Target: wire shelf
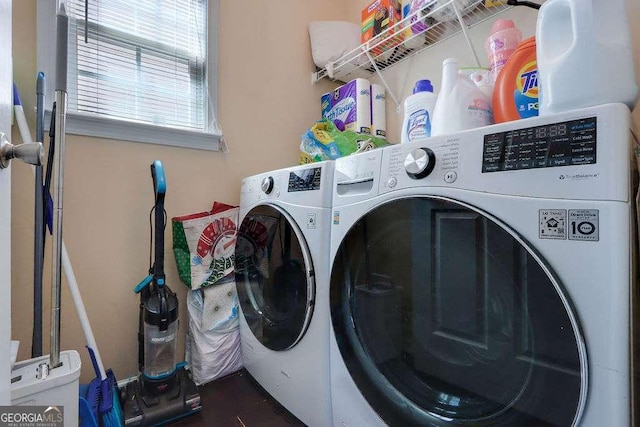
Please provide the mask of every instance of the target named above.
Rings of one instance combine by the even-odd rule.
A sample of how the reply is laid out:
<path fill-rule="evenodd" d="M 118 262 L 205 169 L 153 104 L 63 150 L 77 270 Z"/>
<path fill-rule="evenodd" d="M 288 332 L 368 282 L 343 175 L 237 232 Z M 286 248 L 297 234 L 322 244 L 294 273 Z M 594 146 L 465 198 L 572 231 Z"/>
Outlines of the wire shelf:
<path fill-rule="evenodd" d="M 312 78 L 313 84 L 324 78 L 342 82 L 347 82 L 356 78 L 366 78 L 373 74 L 399 63 L 417 53 L 429 48 L 462 32 L 477 62 L 478 57 L 472 46 L 467 33 L 468 29 L 497 15 L 512 7 L 505 3 L 487 0 L 473 0 L 469 5 L 467 0 L 455 0 L 443 1 L 434 0 L 427 2 L 423 8 L 414 12 L 380 34 L 333 62 L 328 63 L 326 67 L 313 73 Z M 403 29 L 409 29 L 415 22 L 415 18 L 426 24 L 426 29 L 420 33 L 414 34 L 407 38 L 403 38 Z"/>

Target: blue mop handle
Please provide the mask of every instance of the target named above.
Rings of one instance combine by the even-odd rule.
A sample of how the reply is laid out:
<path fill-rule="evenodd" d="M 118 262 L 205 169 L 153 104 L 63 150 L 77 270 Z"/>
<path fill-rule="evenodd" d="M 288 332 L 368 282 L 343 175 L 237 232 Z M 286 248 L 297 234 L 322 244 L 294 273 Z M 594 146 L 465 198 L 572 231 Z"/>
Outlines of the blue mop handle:
<path fill-rule="evenodd" d="M 45 210 L 43 176 L 43 166 L 35 166 L 35 204 L 34 221 L 37 228 L 34 234 L 34 328 L 32 343 L 32 357 L 37 357 L 42 355 L 42 322 L 43 293 L 44 251 L 45 227 Z M 45 78 L 44 73 L 39 72 L 37 76 L 36 95 L 36 142 L 44 143 L 44 126 Z"/>
<path fill-rule="evenodd" d="M 36 96 L 36 112 L 36 141 L 44 143 L 44 120 L 45 116 L 44 111 L 44 106 L 46 87 L 46 81 L 45 76 L 43 72 L 39 72 L 37 76 Z"/>

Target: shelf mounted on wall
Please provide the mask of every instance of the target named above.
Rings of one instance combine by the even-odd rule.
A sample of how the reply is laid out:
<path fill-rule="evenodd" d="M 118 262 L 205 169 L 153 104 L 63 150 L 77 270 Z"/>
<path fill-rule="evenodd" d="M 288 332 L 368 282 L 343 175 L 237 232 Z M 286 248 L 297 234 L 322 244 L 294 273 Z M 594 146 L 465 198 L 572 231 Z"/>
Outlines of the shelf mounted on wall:
<path fill-rule="evenodd" d="M 312 73 L 312 84 L 324 78 L 345 83 L 356 78 L 367 78 L 376 73 L 393 101 L 399 106 L 400 102 L 384 80 L 381 71 L 393 66 L 445 40 L 462 33 L 476 61 L 477 66 L 480 66 L 479 58 L 471 42 L 468 30 L 478 24 L 494 17 L 512 7 L 504 0 L 434 0 L 425 2 L 425 5 L 365 43 L 335 61 L 329 63 L 323 68 Z M 419 33 L 411 33 L 410 37 L 402 38 L 417 19 L 425 24 L 426 30 Z"/>

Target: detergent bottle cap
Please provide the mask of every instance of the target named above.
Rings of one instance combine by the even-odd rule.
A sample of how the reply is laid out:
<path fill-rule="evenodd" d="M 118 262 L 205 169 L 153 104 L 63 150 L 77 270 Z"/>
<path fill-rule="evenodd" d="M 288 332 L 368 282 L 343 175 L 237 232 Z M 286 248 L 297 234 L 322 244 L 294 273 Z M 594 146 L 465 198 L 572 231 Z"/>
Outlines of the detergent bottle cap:
<path fill-rule="evenodd" d="M 493 24 L 491 28 L 491 33 L 494 33 L 507 29 L 515 28 L 515 25 L 513 21 L 508 19 L 497 19 Z"/>
<path fill-rule="evenodd" d="M 413 91 L 413 95 L 419 92 L 434 92 L 434 90 L 433 86 L 430 81 L 431 80 L 425 79 L 421 80 L 418 80 L 415 84 Z"/>

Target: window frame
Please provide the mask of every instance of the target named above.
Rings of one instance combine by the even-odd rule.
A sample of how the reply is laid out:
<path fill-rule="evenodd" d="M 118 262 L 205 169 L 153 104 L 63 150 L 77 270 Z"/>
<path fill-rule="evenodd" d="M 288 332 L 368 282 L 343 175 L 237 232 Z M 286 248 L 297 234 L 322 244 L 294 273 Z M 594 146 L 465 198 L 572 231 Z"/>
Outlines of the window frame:
<path fill-rule="evenodd" d="M 126 141 L 147 143 L 202 150 L 227 152 L 227 148 L 221 131 L 217 123 L 217 100 L 218 96 L 217 83 L 218 58 L 217 37 L 219 0 L 207 0 L 207 70 L 206 74 L 208 93 L 207 124 L 213 123 L 216 128 L 201 132 L 192 130 L 130 121 L 84 113 L 68 111 L 66 119 L 66 133 L 77 135 Z M 55 67 L 56 14 L 60 0 L 37 0 L 37 62 L 38 70 L 44 71 L 46 80 L 46 113 L 45 124 L 49 120 L 54 98 Z"/>

